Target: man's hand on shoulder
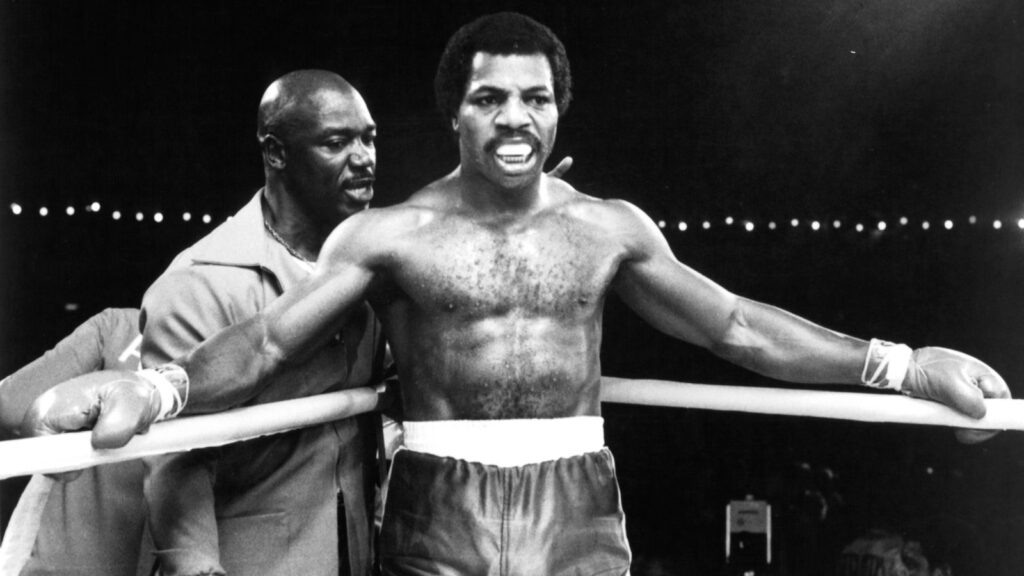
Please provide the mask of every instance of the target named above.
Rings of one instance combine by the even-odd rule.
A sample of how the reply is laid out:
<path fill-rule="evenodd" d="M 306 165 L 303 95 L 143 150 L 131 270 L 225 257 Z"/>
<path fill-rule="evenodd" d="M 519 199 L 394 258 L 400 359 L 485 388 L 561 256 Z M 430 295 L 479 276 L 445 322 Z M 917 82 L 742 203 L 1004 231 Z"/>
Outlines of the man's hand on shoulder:
<path fill-rule="evenodd" d="M 984 398 L 1011 398 L 1010 390 L 1003 378 L 994 370 L 981 361 L 969 355 L 946 348 L 934 347 L 914 349 L 902 389 L 913 397 L 930 399 L 946 405 L 974 418 L 982 418 L 986 412 Z M 998 432 L 988 430 L 957 430 L 957 437 L 963 443 L 975 443 L 989 439 Z"/>
<path fill-rule="evenodd" d="M 91 373 L 68 380 L 48 390 L 37 398 L 27 412 L 21 426 L 23 436 L 39 436 L 92 428 L 92 446 L 98 449 L 123 447 L 135 434 L 144 434 L 158 417 L 162 404 L 162 399 L 155 386 L 136 372 L 123 370 L 106 370 Z"/>
<path fill-rule="evenodd" d="M 570 156 L 566 156 L 551 170 L 546 175 L 552 178 L 557 178 L 561 179 L 570 169 L 573 163 L 573 158 Z"/>

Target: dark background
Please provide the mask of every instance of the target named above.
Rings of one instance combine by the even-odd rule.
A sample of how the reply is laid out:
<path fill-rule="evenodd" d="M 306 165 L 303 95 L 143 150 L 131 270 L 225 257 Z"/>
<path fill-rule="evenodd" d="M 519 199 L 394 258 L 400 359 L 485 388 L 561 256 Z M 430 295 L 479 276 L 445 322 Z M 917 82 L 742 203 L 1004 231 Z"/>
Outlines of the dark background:
<path fill-rule="evenodd" d="M 379 126 L 377 205 L 391 204 L 454 167 L 458 155 L 433 104 L 432 76 L 445 40 L 458 26 L 483 13 L 510 7 L 536 17 L 559 33 L 572 61 L 576 98 L 562 122 L 554 159 L 570 153 L 577 161 L 567 179 L 588 194 L 629 199 L 666 225 L 665 232 L 680 259 L 740 294 L 771 302 L 847 334 L 953 347 L 980 356 L 1002 373 L 1020 397 L 1024 360 L 1020 354 L 1024 266 L 1024 100 L 1024 4 L 1017 0 L 874 0 L 527 2 L 177 2 L 1 0 L 0 22 L 0 374 L 18 369 L 103 306 L 136 306 L 145 288 L 180 250 L 210 230 L 201 214 L 218 223 L 239 208 L 263 182 L 255 134 L 255 111 L 264 86 L 287 70 L 316 67 L 336 70 L 361 89 Z M 1011 431 L 982 446 L 959 446 L 946 429 L 606 405 L 608 441 L 616 453 L 638 573 L 709 574 L 722 570 L 724 504 L 748 494 L 771 500 L 776 517 L 776 568 L 782 574 L 829 574 L 839 547 L 870 527 L 887 527 L 922 541 L 930 558 L 951 563 L 956 574 L 1019 575 L 1024 557 L 1024 438 Z M 654 333 L 612 298 L 605 318 L 604 371 L 610 375 L 778 386 Z"/>

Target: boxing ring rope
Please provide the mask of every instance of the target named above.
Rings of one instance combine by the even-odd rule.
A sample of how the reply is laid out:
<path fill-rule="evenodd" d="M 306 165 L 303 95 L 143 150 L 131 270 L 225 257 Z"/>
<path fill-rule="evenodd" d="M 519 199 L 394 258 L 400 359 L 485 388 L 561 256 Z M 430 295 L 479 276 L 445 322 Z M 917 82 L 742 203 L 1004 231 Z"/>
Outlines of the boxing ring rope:
<path fill-rule="evenodd" d="M 360 388 L 297 399 L 240 408 L 215 414 L 186 417 L 155 424 L 147 434 L 134 437 L 123 449 L 93 450 L 88 431 L 0 442 L 0 479 L 23 475 L 56 473 L 165 453 L 218 446 L 323 423 L 378 409 L 381 404 L 381 396 L 376 389 Z M 635 380 L 605 377 L 602 382 L 602 402 L 763 414 L 1000 430 L 1024 430 L 1024 400 L 986 399 L 987 414 L 982 420 L 974 420 L 938 403 L 910 398 L 902 395 L 698 384 L 653 380 Z M 16 540 L 28 540 L 29 553 L 40 513 L 52 480 L 37 476 L 29 486 L 33 494 L 20 499 L 0 551 L 0 575 L 8 574 L 6 567 L 18 553 Z"/>
<path fill-rule="evenodd" d="M 0 442 L 0 479 L 24 475 L 57 473 L 154 455 L 223 445 L 336 420 L 377 409 L 381 401 L 377 391 L 370 388 L 360 388 L 303 398 L 240 408 L 214 414 L 184 417 L 154 424 L 147 434 L 134 437 L 124 448 L 95 451 L 91 446 L 88 431 Z M 602 381 L 602 402 L 762 414 L 999 430 L 1024 430 L 1024 400 L 986 400 L 987 414 L 982 420 L 974 420 L 938 403 L 894 394 L 698 384 L 658 380 L 628 379 L 605 377 Z"/>
<path fill-rule="evenodd" d="M 47 474 L 71 471 L 97 465 L 126 461 L 154 455 L 219 446 L 338 420 L 377 409 L 381 397 L 374 388 L 358 388 L 309 397 L 244 407 L 213 414 L 184 417 L 154 424 L 147 434 L 135 436 L 124 448 L 96 450 L 91 447 L 89 431 L 76 432 L 0 442 L 0 479 L 38 473 Z"/>
<path fill-rule="evenodd" d="M 986 399 L 987 414 L 983 419 L 975 420 L 939 403 L 890 393 L 869 393 L 865 391 L 827 391 L 800 389 L 760 388 L 744 386 L 697 384 L 658 380 L 638 380 L 604 377 L 602 381 L 602 402 L 792 416 L 837 419 L 881 423 L 894 423 L 994 430 L 1024 430 L 1024 400 Z M 856 390 L 856 387 L 843 387 L 844 390 Z"/>

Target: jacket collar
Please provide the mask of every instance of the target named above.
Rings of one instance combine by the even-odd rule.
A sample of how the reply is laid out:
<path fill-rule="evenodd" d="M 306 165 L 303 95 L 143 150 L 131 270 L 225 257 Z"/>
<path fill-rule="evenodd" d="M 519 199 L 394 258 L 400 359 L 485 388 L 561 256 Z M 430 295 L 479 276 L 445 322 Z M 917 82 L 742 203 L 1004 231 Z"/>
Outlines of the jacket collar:
<path fill-rule="evenodd" d="M 198 264 L 262 268 L 273 273 L 284 287 L 290 286 L 308 275 L 310 271 L 307 265 L 297 260 L 279 243 L 271 237 L 264 227 L 264 214 L 262 201 L 263 191 L 262 187 L 239 211 L 194 246 L 189 255 L 192 264 Z"/>

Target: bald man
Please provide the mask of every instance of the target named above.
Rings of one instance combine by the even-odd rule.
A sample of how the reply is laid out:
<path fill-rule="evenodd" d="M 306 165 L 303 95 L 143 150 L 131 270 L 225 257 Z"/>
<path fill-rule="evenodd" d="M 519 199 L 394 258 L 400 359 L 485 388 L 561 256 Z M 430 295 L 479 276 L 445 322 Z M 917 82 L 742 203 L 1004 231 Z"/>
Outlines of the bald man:
<path fill-rule="evenodd" d="M 158 366 L 180 355 L 223 328 L 249 318 L 309 274 L 328 233 L 348 216 L 365 209 L 373 196 L 376 125 L 361 95 L 340 76 L 327 71 L 307 70 L 288 73 L 268 86 L 259 107 L 257 136 L 262 153 L 265 184 L 235 216 L 179 255 L 144 296 L 142 316 L 144 366 Z M 251 576 L 369 574 L 371 567 L 371 502 L 374 440 L 373 417 L 361 417 L 225 447 L 148 459 L 146 490 L 160 572 L 165 576 L 212 575 Z M 304 363 L 281 374 L 268 388 L 252 396 L 224 395 L 222 407 L 260 403 L 369 384 L 380 335 L 376 321 L 365 304 L 347 323 L 332 328 L 333 336 Z M 338 493 L 344 509 L 342 548 L 349 555 L 339 562 Z"/>

